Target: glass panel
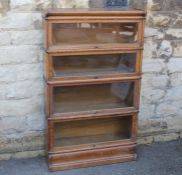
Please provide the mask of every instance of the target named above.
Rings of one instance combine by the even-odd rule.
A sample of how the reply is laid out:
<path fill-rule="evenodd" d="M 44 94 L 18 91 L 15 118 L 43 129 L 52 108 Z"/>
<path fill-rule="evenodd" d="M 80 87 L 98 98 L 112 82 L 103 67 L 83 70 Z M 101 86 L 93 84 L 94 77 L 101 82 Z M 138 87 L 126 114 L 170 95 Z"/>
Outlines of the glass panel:
<path fill-rule="evenodd" d="M 133 99 L 134 83 L 132 82 L 122 82 L 120 83 L 105 84 L 99 85 L 88 85 L 69 87 L 55 87 L 53 92 L 54 94 L 54 104 L 53 102 L 54 113 L 76 112 L 85 111 L 96 110 L 109 109 L 118 108 L 131 107 L 133 104 Z"/>
<path fill-rule="evenodd" d="M 122 73 L 134 73 L 135 71 L 136 57 L 136 53 L 126 53 L 124 54 L 103 55 L 96 55 L 76 56 L 54 56 L 53 59 L 53 76 L 56 77 L 62 77 L 77 76 L 81 76 L 92 75 L 90 76 L 108 75 Z"/>
<path fill-rule="evenodd" d="M 131 130 L 132 116 L 127 116 L 123 117 L 112 118 L 102 119 L 95 119 L 87 120 L 75 121 L 59 123 L 55 123 L 54 126 L 54 133 L 55 138 L 54 147 L 70 146 L 84 144 L 103 142 L 120 140 L 125 139 L 129 139 L 131 136 Z"/>
<path fill-rule="evenodd" d="M 53 44 L 55 45 L 64 44 L 96 44 L 101 43 L 99 44 L 114 43 L 132 43 L 137 41 L 137 30 L 138 24 L 136 23 L 74 23 L 70 24 L 55 23 L 57 24 L 53 24 L 53 34 L 52 32 L 53 38 Z"/>

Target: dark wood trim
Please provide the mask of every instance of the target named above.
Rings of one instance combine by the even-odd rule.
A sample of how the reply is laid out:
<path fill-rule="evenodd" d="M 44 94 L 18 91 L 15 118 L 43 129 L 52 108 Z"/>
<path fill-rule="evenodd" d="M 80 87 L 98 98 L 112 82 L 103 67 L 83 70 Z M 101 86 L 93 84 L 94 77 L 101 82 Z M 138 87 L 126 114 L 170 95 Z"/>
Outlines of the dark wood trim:
<path fill-rule="evenodd" d="M 87 161 L 83 160 L 85 161 L 76 162 L 76 161 L 69 164 L 58 164 L 50 163 L 49 166 L 49 170 L 52 171 L 67 170 L 80 168 L 91 167 L 95 166 L 104 165 L 120 163 L 125 162 L 132 161 L 136 160 L 137 155 L 135 154 L 127 154 L 129 155 L 116 156 L 101 159 L 89 160 Z"/>
<path fill-rule="evenodd" d="M 141 79 L 141 75 L 127 76 L 117 76 L 116 74 L 116 76 L 109 78 L 111 77 L 101 77 L 101 76 L 90 78 L 90 79 L 86 77 L 85 78 L 81 78 L 73 80 L 67 79 L 60 81 L 52 80 L 54 81 L 47 81 L 48 86 L 49 85 L 56 86 L 71 86 L 76 85 L 74 86 L 85 85 L 100 84 L 104 84 L 118 82 L 130 81 L 139 80 Z"/>
<path fill-rule="evenodd" d="M 109 118 L 110 116 L 114 117 L 123 116 L 132 115 L 139 112 L 139 110 L 134 107 L 129 107 L 127 108 L 122 108 L 110 109 L 90 111 L 78 112 L 73 112 L 57 114 L 52 114 L 48 119 L 48 120 L 55 121 L 59 120 L 64 122 L 65 121 L 81 120 L 84 119 L 101 118 Z"/>
<path fill-rule="evenodd" d="M 133 115 L 132 121 L 133 119 L 132 124 L 132 132 L 131 136 L 135 141 L 137 137 L 138 125 L 138 113 L 136 113 L 134 114 Z"/>
<path fill-rule="evenodd" d="M 67 147 L 52 147 L 52 150 L 49 151 L 48 154 L 54 154 L 69 153 L 73 152 L 84 151 L 96 149 L 110 148 L 114 147 L 123 146 L 132 145 L 136 145 L 136 138 L 132 137 L 133 138 L 127 139 L 114 141 L 106 142 L 102 142 L 95 144 L 96 143 L 91 144 L 87 144 L 71 146 Z"/>
<path fill-rule="evenodd" d="M 134 9 L 122 9 L 116 8 L 112 9 L 102 8 L 95 8 L 89 9 L 83 8 L 85 9 L 52 9 L 48 11 L 44 14 L 44 17 L 51 17 L 74 16 L 81 16 L 85 15 L 90 16 L 123 16 L 137 16 L 137 17 L 141 16 L 145 17 L 146 13 L 142 10 Z"/>
<path fill-rule="evenodd" d="M 141 45 L 140 43 L 128 44 L 116 44 L 112 43 L 114 44 L 102 44 L 94 45 L 96 44 L 84 45 L 72 45 L 70 46 L 64 45 L 57 47 L 59 46 L 53 46 L 49 45 L 50 47 L 47 48 L 46 52 L 50 54 L 62 54 L 66 55 L 83 54 L 92 54 L 94 52 L 98 54 L 101 53 L 101 54 L 107 52 L 113 52 L 128 51 L 137 50 L 141 50 L 145 49 Z"/>

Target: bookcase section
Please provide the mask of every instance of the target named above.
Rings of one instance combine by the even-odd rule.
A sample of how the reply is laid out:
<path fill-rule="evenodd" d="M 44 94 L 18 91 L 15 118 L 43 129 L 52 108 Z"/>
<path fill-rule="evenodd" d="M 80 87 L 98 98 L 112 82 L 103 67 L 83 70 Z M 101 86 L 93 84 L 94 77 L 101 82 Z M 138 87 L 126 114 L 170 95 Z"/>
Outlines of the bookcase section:
<path fill-rule="evenodd" d="M 53 23 L 52 26 L 52 35 L 53 45 L 62 45 L 91 44 L 95 44 L 116 43 L 132 43 L 137 41 L 138 37 L 138 23 L 104 23 L 100 22 L 96 23 L 79 23 L 75 22 L 77 23 L 65 23 L 67 24 L 61 23 Z"/>
<path fill-rule="evenodd" d="M 92 77 L 115 76 L 134 75 L 140 72 L 137 68 L 137 64 L 139 64 L 140 59 L 140 52 L 135 51 L 131 51 L 129 52 L 125 52 L 119 53 L 92 55 L 78 55 L 66 56 L 55 54 L 51 55 L 47 57 L 47 63 L 50 68 L 48 73 L 46 76 L 50 76 L 49 79 L 55 79 L 55 80 L 72 78 L 77 77 L 77 78 L 86 77 Z"/>
<path fill-rule="evenodd" d="M 68 86 L 63 86 L 53 87 L 53 113 L 59 113 L 76 112 L 87 111 L 100 110 L 117 108 L 132 107 L 133 105 L 134 83 L 132 82 L 116 82 L 118 83 L 98 84 L 90 85 Z"/>

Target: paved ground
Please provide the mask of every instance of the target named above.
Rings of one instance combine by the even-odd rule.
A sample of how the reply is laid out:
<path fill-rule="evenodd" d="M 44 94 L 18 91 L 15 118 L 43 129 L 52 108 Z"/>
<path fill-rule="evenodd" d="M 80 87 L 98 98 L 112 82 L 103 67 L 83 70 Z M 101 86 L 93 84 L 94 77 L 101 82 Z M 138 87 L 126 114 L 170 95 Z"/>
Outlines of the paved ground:
<path fill-rule="evenodd" d="M 148 146 L 139 146 L 138 151 L 139 157 L 137 161 L 133 162 L 104 166 L 97 166 L 99 167 L 81 169 L 68 171 L 54 172 L 48 172 L 45 158 L 38 158 L 19 160 L 0 161 L 0 175 L 182 175 L 182 140 L 175 141 L 166 143 L 159 143 Z"/>

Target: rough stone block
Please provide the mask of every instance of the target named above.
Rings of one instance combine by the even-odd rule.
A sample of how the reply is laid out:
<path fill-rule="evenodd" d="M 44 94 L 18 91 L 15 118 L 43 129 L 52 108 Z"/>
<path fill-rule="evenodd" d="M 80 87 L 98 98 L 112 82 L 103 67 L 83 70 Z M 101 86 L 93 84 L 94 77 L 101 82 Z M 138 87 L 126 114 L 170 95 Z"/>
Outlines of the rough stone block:
<path fill-rule="evenodd" d="M 169 63 L 167 64 L 169 72 L 169 73 L 182 72 L 182 58 L 173 58 L 175 59 L 170 59 Z"/>
<path fill-rule="evenodd" d="M 142 136 L 143 134 L 146 135 L 155 135 L 153 134 L 158 132 L 159 134 L 162 130 L 163 132 L 167 130 L 168 126 L 167 127 L 167 123 L 166 121 L 159 118 L 151 119 L 144 119 L 138 118 L 140 119 L 139 122 L 139 132 Z"/>
<path fill-rule="evenodd" d="M 146 60 L 148 59 L 145 60 L 144 58 L 143 63 L 143 69 L 142 67 L 143 73 L 153 73 L 157 72 L 155 73 L 164 72 L 165 70 L 165 65 L 163 61 L 159 59 L 151 60 L 153 59 L 150 59 Z"/>
<path fill-rule="evenodd" d="M 17 122 L 18 122 L 17 117 L 24 116 L 33 113 L 43 111 L 44 107 L 44 104 L 42 95 L 40 96 L 34 97 L 26 99 L 14 100 L 1 100 L 0 103 L 0 116 L 6 117 L 16 117 Z M 5 118 L 7 119 L 9 118 Z"/>
<path fill-rule="evenodd" d="M 6 13 L 9 9 L 9 0 L 0 0 L 0 17 Z"/>
<path fill-rule="evenodd" d="M 26 122 L 26 118 L 24 117 L 22 117 L 18 116 L 18 120 L 17 121 L 17 117 L 8 117 L 8 121 L 6 117 L 4 117 L 1 119 L 0 126 L 0 133 L 4 134 L 5 135 L 11 135 L 13 137 L 17 135 L 17 133 L 19 133 L 24 132 L 27 128 Z"/>
<path fill-rule="evenodd" d="M 170 77 L 169 79 L 168 75 L 164 74 L 165 75 L 161 74 L 143 74 L 142 79 L 142 92 L 144 88 L 145 89 L 149 89 L 147 90 L 156 89 L 163 89 L 165 90 L 170 82 Z"/>
<path fill-rule="evenodd" d="M 169 130 L 182 131 L 181 129 L 182 123 L 182 116 L 181 115 L 182 109 L 178 109 L 177 114 L 178 112 L 177 116 L 173 117 L 171 117 L 167 118 L 167 121 Z M 178 102 L 178 108 L 180 104 Z"/>
<path fill-rule="evenodd" d="M 32 64 L 26 64 L 19 66 L 17 66 L 16 80 L 20 80 L 35 79 L 39 78 L 42 79 L 43 77 L 43 64 L 41 63 L 36 63 Z M 21 73 L 24 72 L 23 74 Z"/>
<path fill-rule="evenodd" d="M 171 86 L 175 87 L 176 86 L 182 86 L 182 73 L 177 73 L 179 72 L 171 74 L 170 75 L 170 80 Z"/>
<path fill-rule="evenodd" d="M 152 13 L 148 15 L 148 17 L 147 24 L 151 27 L 155 27 L 159 28 L 164 27 L 164 28 L 169 26 L 171 22 L 171 18 L 170 14 L 166 13 Z"/>
<path fill-rule="evenodd" d="M 141 103 L 139 117 L 142 119 L 153 118 L 155 115 L 155 105 L 151 104 Z"/>
<path fill-rule="evenodd" d="M 9 99 L 19 99 L 26 98 L 35 97 L 39 95 L 42 95 L 44 91 L 44 86 L 43 79 L 29 79 L 31 80 L 19 81 L 11 83 L 8 84 L 6 90 L 6 98 Z M 28 89 L 28 94 L 27 92 Z"/>
<path fill-rule="evenodd" d="M 33 0 L 10 0 L 10 8 L 12 9 L 27 10 L 32 10 L 33 8 L 33 2 L 32 4 Z"/>
<path fill-rule="evenodd" d="M 1 83 L 0 94 L 0 100 L 5 100 L 6 98 L 7 93 L 6 89 L 7 87 L 7 83 L 3 82 Z"/>
<path fill-rule="evenodd" d="M 19 46 L 8 46 L 0 47 L 0 63 L 1 65 L 8 64 L 14 64 L 31 63 L 35 63 L 39 62 L 39 53 L 41 49 L 41 47 L 39 46 L 35 46 L 21 45 Z"/>
<path fill-rule="evenodd" d="M 136 0 L 138 1 L 134 0 L 129 0 L 129 6 L 132 8 L 142 9 L 145 10 L 147 5 L 147 0 Z"/>
<path fill-rule="evenodd" d="M 173 49 L 170 41 L 164 40 L 158 45 L 158 46 L 156 50 L 156 54 L 158 58 L 167 58 L 171 57 L 172 53 L 173 53 Z"/>
<path fill-rule="evenodd" d="M 182 59 L 182 41 L 176 41 L 174 44 L 174 50 L 173 57 L 181 57 Z"/>
<path fill-rule="evenodd" d="M 182 1 L 180 0 L 166 0 L 168 1 L 164 0 L 153 0 L 153 3 L 156 4 L 156 2 L 159 6 L 161 11 L 168 11 L 177 10 L 181 10 L 182 6 Z"/>
<path fill-rule="evenodd" d="M 43 77 L 43 68 L 42 63 L 35 63 L 33 64 L 23 64 L 15 65 L 4 65 L 0 66 L 0 82 L 13 82 L 26 80 L 31 79 L 42 79 Z"/>
<path fill-rule="evenodd" d="M 45 150 L 37 150 L 35 151 L 26 151 L 14 153 L 4 154 L 0 154 L 0 161 L 3 160 L 18 159 L 32 158 L 41 156 L 41 157 L 46 155 Z"/>
<path fill-rule="evenodd" d="M 177 110 L 177 106 L 174 106 L 170 103 L 172 102 L 164 102 L 160 104 L 159 104 L 156 109 L 156 113 L 157 117 L 161 117 L 162 118 L 171 116 L 170 117 L 177 115 L 176 114 Z"/>
<path fill-rule="evenodd" d="M 25 11 L 32 10 L 42 10 L 46 9 L 51 8 L 52 4 L 52 0 L 11 0 L 10 3 L 10 8 L 13 10 Z"/>
<path fill-rule="evenodd" d="M 157 74 L 153 73 L 155 74 L 143 74 L 142 79 L 142 92 L 143 90 L 143 89 L 147 89 L 148 87 L 148 90 L 153 89 L 165 89 L 168 85 L 170 81 L 170 79 L 168 75 L 166 74 L 159 74 L 155 73 Z"/>
<path fill-rule="evenodd" d="M 148 0 L 147 6 L 147 10 L 150 11 L 157 11 L 161 10 L 161 7 L 159 2 L 155 2 L 152 0 Z"/>
<path fill-rule="evenodd" d="M 17 31 L 11 32 L 12 44 L 15 45 L 36 45 L 41 44 L 42 46 L 43 42 L 43 31 L 41 30 L 30 30 L 28 31 Z"/>
<path fill-rule="evenodd" d="M 35 151 L 26 151 L 14 153 L 12 156 L 13 159 L 19 159 L 32 158 L 41 156 L 45 156 L 46 154 L 45 150 L 37 150 Z"/>
<path fill-rule="evenodd" d="M 167 90 L 167 94 L 166 94 L 165 98 L 166 102 L 168 100 L 177 101 L 182 100 L 182 86 L 176 86 L 174 87 L 173 87 Z"/>
<path fill-rule="evenodd" d="M 53 3 L 53 7 L 56 8 L 88 8 L 89 6 L 89 0 L 54 0 Z"/>
<path fill-rule="evenodd" d="M 166 75 L 158 75 L 154 76 L 151 80 L 150 79 L 152 87 L 157 88 L 166 88 L 166 87 L 169 83 L 169 77 Z"/>
<path fill-rule="evenodd" d="M 165 91 L 160 89 L 143 89 L 142 93 L 142 97 L 143 101 L 149 104 L 151 103 L 155 104 L 153 103 L 159 103 L 163 99 L 165 95 Z"/>
<path fill-rule="evenodd" d="M 17 72 L 15 71 L 17 71 L 15 66 L 13 65 L 14 66 L 10 65 L 12 66 L 0 66 L 0 81 L 1 83 L 5 83 L 11 81 L 16 81 L 16 76 Z M 9 69 L 9 68 L 13 68 L 14 69 Z"/>
<path fill-rule="evenodd" d="M 11 44 L 11 37 L 10 32 L 0 32 L 0 46 L 9 45 Z"/>
<path fill-rule="evenodd" d="M 92 8 L 101 8 L 105 7 L 106 1 L 107 0 L 98 0 L 100 1 L 96 0 L 90 0 L 89 3 L 89 7 Z"/>
<path fill-rule="evenodd" d="M 26 116 L 26 120 L 27 128 L 29 128 L 29 131 L 37 131 L 37 132 L 45 130 L 45 119 L 46 119 L 45 115 L 43 111 L 41 111 L 39 112 L 30 114 Z"/>
<path fill-rule="evenodd" d="M 166 34 L 172 38 L 173 39 L 182 39 L 182 33 L 181 29 L 177 29 L 171 28 L 167 30 L 166 33 Z"/>
<path fill-rule="evenodd" d="M 7 15 L 1 18 L 0 19 L 0 30 L 26 30 L 41 29 L 42 27 L 42 14 L 38 12 L 34 13 L 26 13 L 28 12 L 21 13 L 17 13 L 9 12 Z"/>
<path fill-rule="evenodd" d="M 172 20 L 175 22 L 172 23 L 172 27 L 175 28 L 181 28 L 182 24 L 182 20 L 181 11 L 179 11 L 179 14 L 177 11 L 175 20 Z"/>
<path fill-rule="evenodd" d="M 157 46 L 156 43 L 153 42 L 153 39 L 145 39 L 144 50 L 144 54 L 143 55 L 144 59 L 152 59 L 153 57 L 153 53 Z"/>
<path fill-rule="evenodd" d="M 8 160 L 11 159 L 12 154 L 8 154 L 4 153 L 6 154 L 0 154 L 0 161 L 4 160 Z"/>
<path fill-rule="evenodd" d="M 25 149 L 23 150 L 27 151 L 30 150 L 32 151 L 41 150 L 45 148 L 45 137 L 43 133 L 41 132 L 37 132 L 37 131 L 35 132 L 29 136 L 26 136 L 21 139 L 22 140 L 22 144 Z"/>
<path fill-rule="evenodd" d="M 143 74 L 142 77 L 141 84 L 141 88 L 142 90 L 140 91 L 143 91 L 143 89 L 148 88 L 152 87 L 151 86 L 151 79 L 156 75 L 154 74 Z"/>
<path fill-rule="evenodd" d="M 156 39 L 163 39 L 164 37 L 164 33 L 159 31 L 158 29 L 152 28 L 146 26 L 145 29 L 145 36 L 146 38 L 151 37 L 155 38 Z"/>
<path fill-rule="evenodd" d="M 177 140 L 179 138 L 179 134 L 177 133 L 168 133 L 170 134 L 158 135 L 154 136 L 154 142 L 164 142 L 168 141 Z"/>
<path fill-rule="evenodd" d="M 137 143 L 141 145 L 145 144 L 149 144 L 153 143 L 154 139 L 153 136 L 148 136 L 144 137 L 140 137 L 137 139 Z"/>
<path fill-rule="evenodd" d="M 2 139 L 0 141 L 0 155 L 4 153 L 11 153 L 11 154 L 20 150 L 22 151 L 24 148 L 22 146 L 21 142 L 17 143 L 19 142 L 16 142 L 16 140 L 19 136 L 20 138 L 23 132 L 16 132 L 16 130 L 14 130 L 14 135 L 12 132 L 12 134 L 10 133 L 9 135 L 8 131 L 6 134 L 6 132 L 2 133 L 3 135 Z M 16 129 L 16 126 L 15 127 Z"/>
<path fill-rule="evenodd" d="M 26 134 L 25 133 L 23 134 L 17 133 L 16 136 L 7 135 L 5 139 L 3 141 L 1 138 L 0 143 L 0 154 L 3 153 L 11 153 L 11 154 L 19 152 L 32 151 L 42 150 L 45 149 L 45 139 L 44 135 L 40 132 L 32 133 L 34 132 L 30 132 Z"/>

